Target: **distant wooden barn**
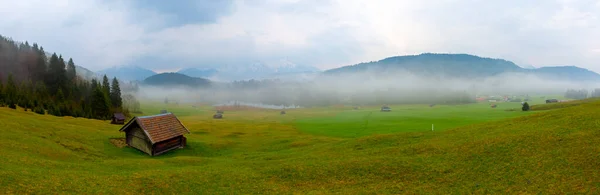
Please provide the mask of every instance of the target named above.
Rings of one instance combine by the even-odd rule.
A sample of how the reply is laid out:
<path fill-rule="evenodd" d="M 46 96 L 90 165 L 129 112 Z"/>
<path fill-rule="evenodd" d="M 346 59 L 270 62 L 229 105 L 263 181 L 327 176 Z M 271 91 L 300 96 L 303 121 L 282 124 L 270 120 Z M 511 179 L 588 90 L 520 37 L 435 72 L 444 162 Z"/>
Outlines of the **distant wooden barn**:
<path fill-rule="evenodd" d="M 381 112 L 390 112 L 391 110 L 392 109 L 388 106 L 382 106 L 381 108 Z"/>
<path fill-rule="evenodd" d="M 123 124 L 125 123 L 125 119 L 126 119 L 124 114 L 122 113 L 114 113 L 111 121 L 112 124 Z"/>
<path fill-rule="evenodd" d="M 219 113 L 217 113 L 213 115 L 213 118 L 216 119 L 222 119 L 223 118 L 223 114 Z"/>
<path fill-rule="evenodd" d="M 126 138 L 126 144 L 141 151 L 153 156 L 159 155 L 171 150 L 185 147 L 186 143 L 186 139 L 183 135 L 190 132 L 179 120 L 176 116 L 170 113 L 156 115 L 150 116 L 134 117 L 118 131 L 125 132 Z"/>
<path fill-rule="evenodd" d="M 560 102 L 556 99 L 550 99 L 546 100 L 546 103 L 555 103 Z"/>

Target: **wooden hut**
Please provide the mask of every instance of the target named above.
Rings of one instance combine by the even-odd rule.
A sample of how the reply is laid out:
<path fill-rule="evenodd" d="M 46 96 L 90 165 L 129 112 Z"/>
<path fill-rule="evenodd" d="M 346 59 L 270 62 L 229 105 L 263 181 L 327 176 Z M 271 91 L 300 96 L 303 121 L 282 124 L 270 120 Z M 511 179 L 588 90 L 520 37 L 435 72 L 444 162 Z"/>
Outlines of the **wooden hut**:
<path fill-rule="evenodd" d="M 111 124 L 123 124 L 125 123 L 125 119 L 126 119 L 124 114 L 122 113 L 114 113 L 111 121 Z"/>
<path fill-rule="evenodd" d="M 216 119 L 222 119 L 223 118 L 223 114 L 219 113 L 217 113 L 213 115 L 213 118 Z"/>
<path fill-rule="evenodd" d="M 381 112 L 390 112 L 391 110 L 392 109 L 388 106 L 382 106 L 381 108 Z"/>
<path fill-rule="evenodd" d="M 286 112 L 287 111 L 283 110 L 279 113 L 282 115 L 286 114 Z"/>
<path fill-rule="evenodd" d="M 550 99 L 546 100 L 546 103 L 555 103 L 560 102 L 556 99 Z"/>
<path fill-rule="evenodd" d="M 153 156 L 159 155 L 168 151 L 185 147 L 186 143 L 186 139 L 183 135 L 190 132 L 179 120 L 176 116 L 170 113 L 156 115 L 150 116 L 134 117 L 118 131 L 126 133 L 126 144 L 141 151 Z"/>

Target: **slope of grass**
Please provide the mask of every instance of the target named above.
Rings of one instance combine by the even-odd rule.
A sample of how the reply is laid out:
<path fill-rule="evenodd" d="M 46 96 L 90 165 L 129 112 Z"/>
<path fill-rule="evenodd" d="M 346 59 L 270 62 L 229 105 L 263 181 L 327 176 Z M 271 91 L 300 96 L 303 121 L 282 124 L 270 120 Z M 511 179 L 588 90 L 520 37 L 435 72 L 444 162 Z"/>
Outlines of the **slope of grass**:
<path fill-rule="evenodd" d="M 188 147 L 152 158 L 132 148 L 117 148 L 110 144 L 109 139 L 123 136 L 118 131 L 119 127 L 104 121 L 37 115 L 33 113 L 0 108 L 0 142 L 3 146 L 0 153 L 0 192 L 7 194 L 39 193 L 112 194 L 180 193 L 185 194 L 315 194 L 330 193 L 353 194 L 377 193 L 390 194 L 411 194 L 520 193 L 531 194 L 598 193 L 600 183 L 600 102 L 589 102 L 563 109 L 539 112 L 515 118 L 449 128 L 444 131 L 428 131 L 387 134 L 348 138 L 307 133 L 294 124 L 316 114 L 322 117 L 345 117 L 347 111 L 341 109 L 305 109 L 289 111 L 286 116 L 269 110 L 247 112 L 237 111 L 226 112 L 224 120 L 211 120 L 212 110 L 203 110 L 179 117 L 192 133 L 188 135 Z M 480 117 L 485 118 L 486 112 L 473 109 Z M 393 106 L 394 112 L 401 108 Z M 387 121 L 382 115 L 380 121 Z"/>
<path fill-rule="evenodd" d="M 533 111 L 537 111 L 550 110 L 564 108 L 568 107 L 577 106 L 585 103 L 594 102 L 600 100 L 600 98 L 589 98 L 587 99 L 579 100 L 575 100 L 564 102 L 552 103 L 544 104 L 540 104 L 531 106 L 531 110 Z"/>

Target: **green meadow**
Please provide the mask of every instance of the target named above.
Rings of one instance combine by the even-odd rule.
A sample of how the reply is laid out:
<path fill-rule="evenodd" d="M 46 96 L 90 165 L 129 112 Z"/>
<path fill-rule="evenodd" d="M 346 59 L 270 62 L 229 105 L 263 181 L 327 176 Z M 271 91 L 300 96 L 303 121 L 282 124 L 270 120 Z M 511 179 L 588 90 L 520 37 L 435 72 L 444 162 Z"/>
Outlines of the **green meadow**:
<path fill-rule="evenodd" d="M 461 105 L 391 105 L 392 112 L 380 112 L 378 107 L 363 107 L 354 111 L 353 106 L 291 109 L 283 116 L 276 110 L 225 111 L 223 120 L 212 119 L 215 110 L 210 106 L 168 105 L 148 102 L 142 104 L 144 115 L 158 114 L 162 108 L 173 112 L 192 133 L 187 135 L 188 146 L 153 158 L 128 146 L 121 148 L 111 144 L 111 139 L 125 137 L 118 131 L 121 126 L 104 121 L 67 117 L 56 117 L 0 107 L 0 193 L 5 194 L 166 194 L 424 194 L 490 194 L 531 194 L 600 193 L 600 101 L 592 100 L 544 105 L 541 97 L 529 102 L 543 110 L 522 112 L 520 103 L 497 103 L 498 108 L 490 108 L 490 102 Z"/>

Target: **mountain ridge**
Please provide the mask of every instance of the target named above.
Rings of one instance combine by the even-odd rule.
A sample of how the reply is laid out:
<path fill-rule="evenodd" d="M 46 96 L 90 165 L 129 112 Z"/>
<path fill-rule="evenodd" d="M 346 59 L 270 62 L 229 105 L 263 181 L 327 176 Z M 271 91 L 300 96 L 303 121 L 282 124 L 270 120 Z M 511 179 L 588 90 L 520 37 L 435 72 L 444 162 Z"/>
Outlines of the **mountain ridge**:
<path fill-rule="evenodd" d="M 175 86 L 182 85 L 190 87 L 205 87 L 210 85 L 211 81 L 207 79 L 201 78 L 192 77 L 182 74 L 174 72 L 168 72 L 166 73 L 162 73 L 151 76 L 145 79 L 143 83 L 146 85 L 157 86 Z"/>
<path fill-rule="evenodd" d="M 326 75 L 335 75 L 351 73 L 359 73 L 370 72 L 382 75 L 395 71 L 406 71 L 421 76 L 441 76 L 453 78 L 482 78 L 499 75 L 505 73 L 527 73 L 551 79 L 564 79 L 574 81 L 600 81 L 600 74 L 594 72 L 586 69 L 574 66 L 562 66 L 535 68 L 533 69 L 523 68 L 510 61 L 502 59 L 496 58 L 481 57 L 469 54 L 446 54 L 425 53 L 417 55 L 395 56 L 382 59 L 378 61 L 365 62 L 327 70 L 323 73 Z"/>
<path fill-rule="evenodd" d="M 104 75 L 104 74 L 111 78 L 116 77 L 120 79 L 120 80 L 133 81 L 142 81 L 147 78 L 149 77 L 157 74 L 156 72 L 139 66 L 113 66 L 115 67 L 108 68 L 97 72 L 97 74 Z"/>

